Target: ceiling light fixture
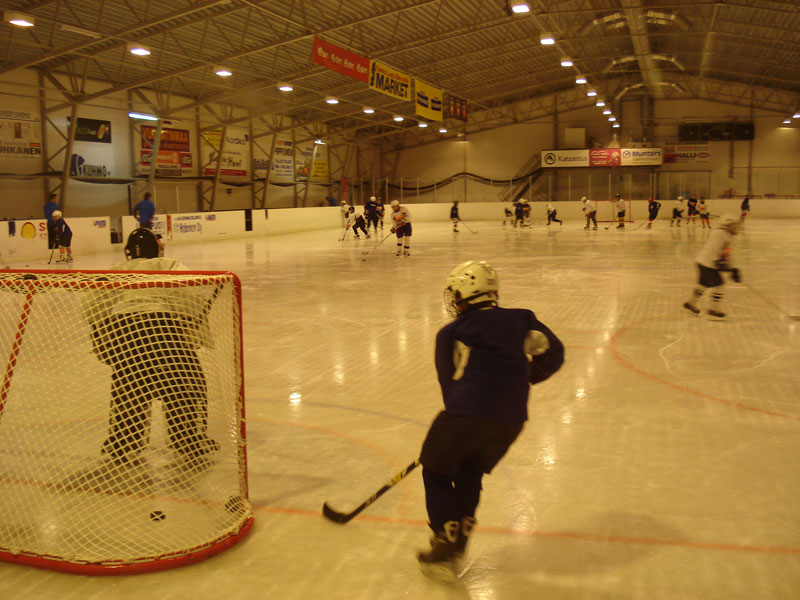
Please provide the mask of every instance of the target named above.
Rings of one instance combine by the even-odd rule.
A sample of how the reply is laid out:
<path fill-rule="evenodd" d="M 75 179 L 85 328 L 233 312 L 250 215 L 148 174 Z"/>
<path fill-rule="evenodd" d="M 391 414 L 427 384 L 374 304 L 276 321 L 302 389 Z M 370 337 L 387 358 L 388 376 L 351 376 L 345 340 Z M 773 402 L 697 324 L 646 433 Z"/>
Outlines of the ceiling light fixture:
<path fill-rule="evenodd" d="M 800 118 L 800 111 L 798 111 L 793 114 L 792 118 Z"/>
<path fill-rule="evenodd" d="M 615 128 L 619 128 L 620 126 L 620 124 L 616 122 L 614 123 L 613 123 L 612 127 Z"/>
<path fill-rule="evenodd" d="M 34 17 L 20 12 L 12 11 L 4 11 L 3 15 L 4 17 L 4 21 L 19 27 L 33 27 L 35 23 Z"/>
<path fill-rule="evenodd" d="M 540 43 L 543 45 L 555 45 L 555 39 L 551 32 L 544 32 L 540 34 Z"/>
<path fill-rule="evenodd" d="M 232 76 L 232 72 L 229 68 L 219 65 L 215 65 L 214 70 L 215 74 L 221 77 L 228 77 Z"/>
<path fill-rule="evenodd" d="M 314 143 L 318 145 L 325 145 L 325 143 L 321 138 L 317 138 Z"/>
<path fill-rule="evenodd" d="M 294 89 L 292 85 L 288 83 L 279 83 L 278 87 L 279 91 L 284 92 L 292 92 Z"/>
<path fill-rule="evenodd" d="M 438 132 L 443 134 L 446 133 L 447 133 L 447 129 L 443 127 L 441 127 L 438 131 Z"/>
<path fill-rule="evenodd" d="M 375 109 L 371 107 L 367 106 L 364 106 L 362 110 L 363 110 L 363 113 L 368 114 L 373 114 L 375 113 Z"/>
<path fill-rule="evenodd" d="M 127 43 L 127 50 L 132 54 L 139 56 L 147 56 L 151 54 L 150 49 L 146 46 L 136 43 Z"/>
<path fill-rule="evenodd" d="M 404 119 L 405 118 L 399 115 L 395 115 L 392 119 L 396 122 L 402 122 Z"/>
<path fill-rule="evenodd" d="M 427 122 L 421 121 L 418 123 L 418 127 L 423 128 L 427 128 L 428 126 Z"/>
<path fill-rule="evenodd" d="M 616 121 L 616 117 L 612 116 L 609 116 L 608 119 L 609 122 L 614 122 Z"/>
<path fill-rule="evenodd" d="M 587 80 L 585 76 L 581 75 L 577 75 L 575 81 L 576 84 L 581 85 L 586 84 Z"/>
<path fill-rule="evenodd" d="M 564 56 L 565 57 L 561 57 L 560 64 L 564 67 L 570 67 L 574 64 L 571 58 Z"/>
<path fill-rule="evenodd" d="M 783 124 L 791 124 L 791 120 L 789 119 L 785 119 L 783 122 Z"/>
<path fill-rule="evenodd" d="M 529 13 L 530 9 L 529 5 L 525 2 L 513 2 L 511 5 L 511 11 L 515 14 L 522 14 Z"/>
<path fill-rule="evenodd" d="M 586 93 L 587 96 L 592 97 L 597 96 L 597 91 L 594 89 L 589 89 Z"/>
<path fill-rule="evenodd" d="M 607 108 L 603 110 L 603 114 L 606 115 L 610 115 L 612 111 L 608 108 Z"/>
<path fill-rule="evenodd" d="M 152 121 L 157 121 L 160 119 L 153 115 L 146 114 L 133 112 L 128 113 L 129 118 L 136 119 Z"/>
<path fill-rule="evenodd" d="M 605 103 L 603 99 L 597 99 L 596 104 L 597 107 L 604 107 L 605 105 Z"/>
<path fill-rule="evenodd" d="M 326 97 L 325 102 L 329 104 L 334 105 L 339 103 L 339 101 L 337 98 L 328 96 L 330 97 Z"/>

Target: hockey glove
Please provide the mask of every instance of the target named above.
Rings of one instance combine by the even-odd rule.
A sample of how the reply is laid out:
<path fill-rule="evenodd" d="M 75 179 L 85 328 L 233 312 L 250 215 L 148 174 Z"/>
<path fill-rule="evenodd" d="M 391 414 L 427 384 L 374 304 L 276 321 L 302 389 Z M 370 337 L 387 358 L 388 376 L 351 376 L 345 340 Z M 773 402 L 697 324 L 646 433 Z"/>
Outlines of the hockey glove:
<path fill-rule="evenodd" d="M 397 228 L 396 227 L 392 227 L 390 230 L 391 233 L 395 233 Z"/>
<path fill-rule="evenodd" d="M 735 268 L 731 269 L 731 275 L 734 282 L 739 283 L 741 282 L 741 276 L 738 268 Z"/>

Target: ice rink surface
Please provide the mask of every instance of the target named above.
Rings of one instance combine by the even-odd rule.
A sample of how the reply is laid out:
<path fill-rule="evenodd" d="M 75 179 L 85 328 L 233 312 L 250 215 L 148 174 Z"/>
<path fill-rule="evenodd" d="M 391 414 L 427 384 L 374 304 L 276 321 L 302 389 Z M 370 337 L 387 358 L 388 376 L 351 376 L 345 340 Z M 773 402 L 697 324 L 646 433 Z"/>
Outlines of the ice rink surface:
<path fill-rule="evenodd" d="M 243 282 L 249 480 L 256 521 L 251 534 L 235 548 L 198 565 L 146 575 L 111 577 L 73 576 L 0 563 L 0 599 L 174 599 L 375 600 L 383 599 L 790 600 L 800 595 L 800 222 L 750 219 L 738 237 L 737 259 L 745 283 L 725 285 L 725 322 L 692 316 L 681 308 L 697 279 L 693 259 L 709 232 L 698 225 L 673 228 L 661 220 L 649 232 L 639 223 L 584 232 L 581 222 L 517 229 L 494 222 L 476 222 L 454 234 L 449 223 L 415 223 L 410 258 L 395 258 L 393 236 L 362 261 L 377 239 L 338 241 L 338 230 L 169 247 L 167 253 L 196 270 L 233 270 Z M 435 334 L 449 320 L 442 302 L 443 281 L 452 267 L 467 259 L 488 260 L 500 274 L 502 306 L 531 308 L 566 344 L 566 365 L 551 379 L 530 389 L 530 423 L 495 472 L 487 478 L 465 571 L 454 586 L 438 584 L 419 574 L 414 551 L 428 545 L 421 472 L 415 471 L 348 525 L 336 525 L 320 516 L 324 500 L 344 511 L 355 507 L 413 459 L 441 402 L 433 361 Z M 107 268 L 123 257 L 116 255 L 77 256 L 72 268 Z"/>

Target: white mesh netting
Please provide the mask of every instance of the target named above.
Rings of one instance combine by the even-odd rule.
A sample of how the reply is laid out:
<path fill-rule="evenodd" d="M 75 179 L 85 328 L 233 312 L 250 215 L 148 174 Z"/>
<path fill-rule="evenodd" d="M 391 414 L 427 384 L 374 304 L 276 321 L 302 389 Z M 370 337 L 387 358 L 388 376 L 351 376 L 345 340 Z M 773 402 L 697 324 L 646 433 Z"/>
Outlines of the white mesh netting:
<path fill-rule="evenodd" d="M 199 560 L 233 544 L 250 526 L 253 514 L 247 496 L 241 353 L 240 287 L 234 274 L 177 272 L 168 273 L 35 271 L 27 272 L 0 271 L 0 458 L 0 559 L 80 572 L 82 567 L 110 570 L 149 570 Z"/>

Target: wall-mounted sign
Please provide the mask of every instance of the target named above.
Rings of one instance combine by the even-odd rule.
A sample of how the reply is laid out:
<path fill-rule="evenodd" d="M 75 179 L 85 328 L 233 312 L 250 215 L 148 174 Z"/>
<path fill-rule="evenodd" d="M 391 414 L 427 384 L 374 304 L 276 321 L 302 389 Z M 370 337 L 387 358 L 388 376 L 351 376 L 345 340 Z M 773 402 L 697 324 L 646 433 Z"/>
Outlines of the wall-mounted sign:
<path fill-rule="evenodd" d="M 78 117 L 76 125 L 74 139 L 76 141 L 80 141 L 102 143 L 111 143 L 111 123 L 108 121 L 83 118 Z"/>

